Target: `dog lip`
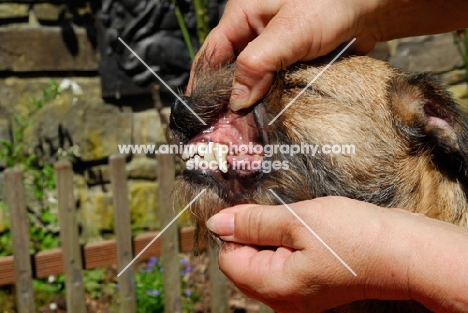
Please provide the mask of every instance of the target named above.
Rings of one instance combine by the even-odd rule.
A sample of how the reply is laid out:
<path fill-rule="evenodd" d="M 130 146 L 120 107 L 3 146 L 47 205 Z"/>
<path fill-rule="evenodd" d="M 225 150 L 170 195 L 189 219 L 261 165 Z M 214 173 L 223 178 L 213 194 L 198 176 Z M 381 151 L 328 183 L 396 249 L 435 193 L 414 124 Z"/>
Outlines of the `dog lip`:
<path fill-rule="evenodd" d="M 183 172 L 184 179 L 192 183 L 206 185 L 212 185 L 222 189 L 224 195 L 221 196 L 227 200 L 227 201 L 238 204 L 247 202 L 259 181 L 263 173 L 258 171 L 252 172 L 253 171 L 242 173 L 231 173 L 229 172 L 225 174 L 218 170 L 214 171 L 210 170 L 195 169 L 189 170 L 185 169 Z M 230 180 L 229 177 L 233 177 Z"/>
<path fill-rule="evenodd" d="M 269 138 L 268 134 L 265 130 L 266 125 L 267 126 L 265 105 L 263 101 L 264 100 L 262 100 L 255 105 L 253 111 L 254 120 L 256 124 L 260 137 L 262 144 L 265 145 L 269 143 Z"/>

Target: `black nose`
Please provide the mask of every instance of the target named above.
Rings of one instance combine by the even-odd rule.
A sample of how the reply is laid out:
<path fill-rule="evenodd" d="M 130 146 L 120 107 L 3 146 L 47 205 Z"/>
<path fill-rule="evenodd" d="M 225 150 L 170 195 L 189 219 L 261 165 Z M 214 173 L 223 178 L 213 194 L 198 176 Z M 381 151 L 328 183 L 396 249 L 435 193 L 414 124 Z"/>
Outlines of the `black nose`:
<path fill-rule="evenodd" d="M 179 141 L 185 142 L 189 140 L 202 131 L 207 127 L 192 111 L 194 106 L 189 97 L 183 96 L 180 101 L 178 98 L 174 101 L 171 107 L 171 113 L 170 117 L 169 128 L 175 138 Z"/>

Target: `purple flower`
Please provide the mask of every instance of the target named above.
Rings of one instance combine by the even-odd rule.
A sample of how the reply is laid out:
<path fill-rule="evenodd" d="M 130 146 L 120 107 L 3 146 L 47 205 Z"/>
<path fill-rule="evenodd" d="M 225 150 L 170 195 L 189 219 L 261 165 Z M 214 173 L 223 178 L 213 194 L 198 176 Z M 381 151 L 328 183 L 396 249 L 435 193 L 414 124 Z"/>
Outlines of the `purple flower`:
<path fill-rule="evenodd" d="M 183 274 L 188 274 L 192 271 L 192 267 L 188 266 L 185 268 L 184 267 Z"/>
<path fill-rule="evenodd" d="M 152 290 L 148 290 L 150 289 L 146 290 L 146 295 L 151 296 L 152 294 Z"/>
<path fill-rule="evenodd" d="M 160 295 L 160 291 L 158 289 L 154 289 L 153 291 L 152 289 L 152 294 L 154 297 L 158 297 Z"/>
<path fill-rule="evenodd" d="M 180 261 L 181 265 L 185 266 L 189 264 L 187 263 L 189 263 L 187 259 L 184 258 Z"/>
<path fill-rule="evenodd" d="M 150 273 L 154 270 L 153 269 L 157 263 L 158 261 L 157 257 L 150 257 L 149 261 L 147 262 L 147 266 L 145 271 L 148 273 Z"/>
<path fill-rule="evenodd" d="M 151 257 L 150 256 L 148 263 L 147 261 L 147 265 L 150 267 L 154 267 L 157 263 L 158 261 L 157 257 L 153 257 L 155 256 Z"/>
<path fill-rule="evenodd" d="M 118 291 L 120 289 L 120 285 L 118 284 L 116 284 L 115 287 Z"/>
<path fill-rule="evenodd" d="M 164 272 L 164 268 L 162 267 L 158 270 L 162 273 Z"/>
<path fill-rule="evenodd" d="M 186 289 L 184 292 L 184 293 L 186 297 L 190 297 L 192 295 L 192 291 L 190 289 Z"/>

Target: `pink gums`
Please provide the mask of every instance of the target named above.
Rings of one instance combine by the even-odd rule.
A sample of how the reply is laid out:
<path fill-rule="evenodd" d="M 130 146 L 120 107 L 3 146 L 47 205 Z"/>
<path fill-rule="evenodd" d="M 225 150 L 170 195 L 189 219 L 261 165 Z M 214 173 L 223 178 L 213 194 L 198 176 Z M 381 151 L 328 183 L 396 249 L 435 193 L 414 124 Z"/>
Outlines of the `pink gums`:
<path fill-rule="evenodd" d="M 259 134 L 255 123 L 252 111 L 248 113 L 241 113 L 228 110 L 220 113 L 220 118 L 210 127 L 193 138 L 188 144 L 195 144 L 201 142 L 213 142 L 227 145 L 230 149 L 227 161 L 231 168 L 237 169 L 241 172 L 249 172 L 252 167 L 251 165 L 263 161 L 261 157 L 251 149 L 241 151 L 237 151 L 232 147 L 251 147 L 260 144 Z"/>

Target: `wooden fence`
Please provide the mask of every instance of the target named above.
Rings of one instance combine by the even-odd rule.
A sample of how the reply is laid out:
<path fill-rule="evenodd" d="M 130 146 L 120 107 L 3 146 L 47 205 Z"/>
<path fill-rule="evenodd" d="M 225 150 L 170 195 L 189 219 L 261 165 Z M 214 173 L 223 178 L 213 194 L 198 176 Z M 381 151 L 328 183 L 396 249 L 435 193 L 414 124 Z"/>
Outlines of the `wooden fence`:
<path fill-rule="evenodd" d="M 64 161 L 58 162 L 55 166 L 57 185 L 59 220 L 60 232 L 61 248 L 40 252 L 32 256 L 29 255 L 29 243 L 28 226 L 22 172 L 14 169 L 5 170 L 6 198 L 9 206 L 14 256 L 0 258 L 0 285 L 16 284 L 17 313 L 35 313 L 32 279 L 46 277 L 50 275 L 64 273 L 66 294 L 67 313 L 85 313 L 86 309 L 82 270 L 96 267 L 116 264 L 120 273 L 145 246 L 157 236 L 159 232 L 151 232 L 132 238 L 130 230 L 130 217 L 125 168 L 125 155 L 115 155 L 110 158 L 111 181 L 113 190 L 115 229 L 116 239 L 102 241 L 81 246 L 79 242 L 73 184 L 73 173 L 71 163 Z M 194 229 L 190 227 L 178 229 L 174 222 L 139 258 L 145 259 L 151 256 L 163 255 L 165 302 L 165 313 L 173 313 L 182 312 L 179 260 L 179 252 L 191 252 L 194 236 Z M 170 197 L 174 184 L 174 160 L 172 155 L 158 155 L 159 201 L 161 224 L 166 226 L 175 216 Z M 212 288 L 211 293 L 211 312 L 221 313 L 228 312 L 227 289 L 226 280 L 217 267 L 216 258 L 211 256 L 210 276 Z M 136 304 L 133 272 L 131 267 L 118 276 L 120 303 L 120 313 L 136 313 Z M 272 312 L 267 307 L 262 307 L 260 312 Z"/>

